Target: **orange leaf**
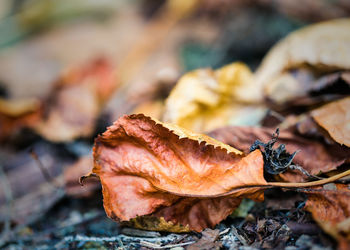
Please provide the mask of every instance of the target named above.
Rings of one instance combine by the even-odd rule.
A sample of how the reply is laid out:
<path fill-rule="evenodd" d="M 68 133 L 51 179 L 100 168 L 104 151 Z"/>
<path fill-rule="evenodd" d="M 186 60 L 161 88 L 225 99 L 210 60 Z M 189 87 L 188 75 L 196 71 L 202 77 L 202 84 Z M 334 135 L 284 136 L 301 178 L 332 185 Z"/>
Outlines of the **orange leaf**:
<path fill-rule="evenodd" d="M 98 116 L 104 103 L 116 87 L 115 76 L 113 69 L 109 62 L 103 59 L 99 59 L 94 61 L 82 68 L 77 68 L 70 71 L 59 80 L 46 104 L 43 117 L 41 121 L 33 126 L 38 133 L 47 139 L 56 142 L 69 141 L 77 138 L 90 136 L 93 132 L 95 127 L 95 123 Z"/>
<path fill-rule="evenodd" d="M 318 124 L 326 130 L 327 130 L 330 135 L 334 140 L 340 144 L 343 144 L 350 147 L 350 97 L 348 97 L 337 101 L 335 101 L 313 111 L 311 114 Z"/>
<path fill-rule="evenodd" d="M 307 192 L 308 198 L 305 207 L 306 210 L 312 213 L 312 215 L 316 222 L 322 227 L 324 231 L 331 235 L 339 241 L 341 249 L 349 249 L 350 245 L 350 191 L 348 185 L 339 184 L 333 186 L 335 190 L 322 190 L 318 188 L 312 189 Z"/>
<path fill-rule="evenodd" d="M 188 225 L 190 229 L 200 231 L 207 227 L 212 227 L 228 216 L 239 204 L 242 197 L 262 198 L 261 187 L 251 187 L 236 190 L 226 195 L 221 195 L 237 187 L 267 184 L 263 176 L 263 160 L 261 152 L 257 150 L 245 156 L 239 151 L 207 136 L 190 132 L 175 125 L 164 124 L 140 114 L 136 115 L 124 116 L 117 121 L 103 134 L 95 140 L 93 173 L 98 175 L 102 184 L 104 200 L 104 207 L 108 216 L 117 220 L 129 220 L 138 216 L 151 215 L 159 217 L 176 224 Z"/>

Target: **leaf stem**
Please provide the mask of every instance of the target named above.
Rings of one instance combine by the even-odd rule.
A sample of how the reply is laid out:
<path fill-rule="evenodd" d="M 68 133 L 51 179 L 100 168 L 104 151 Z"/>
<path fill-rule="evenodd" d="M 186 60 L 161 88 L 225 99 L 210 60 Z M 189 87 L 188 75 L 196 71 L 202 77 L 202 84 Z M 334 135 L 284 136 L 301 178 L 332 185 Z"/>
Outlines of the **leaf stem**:
<path fill-rule="evenodd" d="M 314 181 L 303 183 L 299 183 L 277 182 L 267 182 L 266 184 L 248 185 L 238 186 L 231 189 L 230 191 L 218 194 L 211 195 L 193 194 L 189 194 L 177 193 L 161 189 L 156 187 L 159 190 L 168 193 L 183 197 L 200 198 L 217 198 L 231 195 L 232 194 L 237 193 L 238 190 L 252 188 L 256 188 L 265 189 L 277 187 L 292 189 L 296 189 L 309 187 L 322 185 L 333 182 L 343 177 L 350 175 L 350 169 L 341 173 L 325 179 Z"/>
<path fill-rule="evenodd" d="M 295 188 L 299 188 L 317 186 L 322 185 L 333 182 L 339 179 L 348 175 L 350 175 L 350 169 L 341 173 L 330 177 L 325 179 L 314 181 L 303 183 L 297 183 L 279 182 L 268 182 L 267 185 L 277 187 Z"/>

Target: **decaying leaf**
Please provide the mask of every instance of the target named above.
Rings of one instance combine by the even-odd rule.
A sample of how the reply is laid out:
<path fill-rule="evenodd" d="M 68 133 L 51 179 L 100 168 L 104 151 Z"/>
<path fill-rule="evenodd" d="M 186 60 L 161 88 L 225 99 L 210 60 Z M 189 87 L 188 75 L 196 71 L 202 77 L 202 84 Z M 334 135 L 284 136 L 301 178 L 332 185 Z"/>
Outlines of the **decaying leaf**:
<path fill-rule="evenodd" d="M 294 163 L 302 167 L 312 175 L 328 172 L 337 168 L 350 158 L 350 152 L 347 148 L 336 145 L 331 146 L 322 144 L 322 143 L 299 136 L 287 131 L 281 131 L 278 140 L 281 143 L 286 145 L 286 150 L 292 153 L 298 151 L 293 160 Z M 231 127 L 222 128 L 211 132 L 209 135 L 225 143 L 241 150 L 246 153 L 248 153 L 251 145 L 257 140 L 264 142 L 268 142 L 270 140 L 274 130 L 269 128 L 255 127 L 237 127 L 233 126 Z M 300 172 L 295 170 L 279 175 L 282 179 L 291 182 L 297 182 L 304 181 L 308 178 Z"/>
<path fill-rule="evenodd" d="M 48 101 L 42 121 L 35 125 L 34 128 L 39 134 L 52 141 L 60 142 L 61 141 L 68 141 L 80 137 L 85 137 L 91 135 L 95 127 L 95 123 L 103 104 L 112 93 L 116 86 L 116 80 L 113 68 L 106 60 L 101 59 L 95 61 L 81 69 L 75 69 L 67 73 L 58 83 L 53 91 L 52 96 Z"/>
<path fill-rule="evenodd" d="M 279 75 L 270 82 L 265 87 L 264 92 L 270 102 L 271 101 L 278 105 L 280 105 L 286 102 L 290 102 L 297 98 L 303 97 L 307 94 L 310 87 L 315 79 L 315 77 L 310 69 L 305 67 L 301 67 L 301 68 L 290 71 L 284 72 Z"/>
<path fill-rule="evenodd" d="M 261 93 L 257 92 L 256 89 L 251 81 L 252 77 L 252 73 L 247 66 L 241 63 L 233 63 L 224 67 L 214 71 L 210 69 L 201 69 L 188 73 L 181 78 L 170 94 L 166 101 L 164 117 L 164 121 L 174 123 L 188 129 L 198 132 L 208 131 L 220 127 L 230 124 L 241 125 L 256 125 L 264 115 L 266 111 L 264 107 L 256 105 L 261 99 Z"/>
<path fill-rule="evenodd" d="M 239 190 L 222 197 L 214 197 L 241 185 L 262 185 L 266 184 L 263 174 L 263 160 L 260 151 L 255 151 L 244 157 L 240 151 L 204 135 L 196 134 L 174 125 L 160 123 L 142 115 L 123 116 L 104 133 L 96 139 L 94 150 L 94 165 L 93 172 L 99 176 L 103 188 L 104 204 L 107 215 L 114 219 L 129 220 L 138 216 L 149 215 L 160 217 L 177 225 L 189 226 L 189 229 L 199 231 L 208 227 L 212 227 L 225 218 L 238 206 L 242 197 L 261 198 L 262 194 L 258 188 L 248 188 Z"/>
<path fill-rule="evenodd" d="M 212 227 L 228 216 L 239 205 L 242 198 L 248 198 L 259 200 L 263 198 L 263 189 L 271 187 L 283 187 L 290 188 L 309 187 L 328 183 L 350 174 L 350 170 L 323 180 L 305 183 L 293 183 L 267 182 L 264 178 L 264 161 L 260 150 L 256 150 L 246 155 L 236 149 L 207 136 L 194 133 L 174 125 L 159 122 L 141 114 L 121 117 L 99 137 L 95 140 L 94 153 L 94 167 L 91 174 L 99 176 L 101 182 L 104 199 L 104 207 L 108 216 L 119 221 L 128 221 L 145 215 L 158 217 L 159 221 L 143 224 L 150 225 L 153 230 L 181 231 L 188 230 L 200 231 L 205 228 Z M 143 223 L 136 222 L 139 226 Z M 163 224 L 162 228 L 156 227 Z"/>
<path fill-rule="evenodd" d="M 327 130 L 330 135 L 334 140 L 340 144 L 350 147 L 350 97 L 349 97 L 333 102 L 323 106 L 311 112 L 312 116 L 320 126 Z"/>
<path fill-rule="evenodd" d="M 17 99 L 12 100 L 12 99 L 8 100 L 6 99 L 0 98 L 0 114 L 12 117 L 16 117 L 30 113 L 37 111 L 40 107 L 40 103 L 38 99 L 34 98 L 22 99 L 17 100 Z"/>
<path fill-rule="evenodd" d="M 350 73 L 347 71 L 342 71 L 334 73 L 330 73 L 322 74 L 321 72 L 310 67 L 302 66 L 297 69 L 292 69 L 281 74 L 267 85 L 265 87 L 265 95 L 272 108 L 277 111 L 292 111 L 298 107 L 310 107 L 343 98 L 350 94 Z"/>
<path fill-rule="evenodd" d="M 338 184 L 332 190 L 328 190 L 317 188 L 311 189 L 307 191 L 308 200 L 307 201 L 305 207 L 306 210 L 312 213 L 312 215 L 315 220 L 323 229 L 326 232 L 338 240 L 340 243 L 339 245 L 341 249 L 349 249 L 350 245 L 350 228 L 349 224 L 350 218 L 350 190 L 348 185 Z"/>
<path fill-rule="evenodd" d="M 99 59 L 91 62 L 82 68 L 74 68 L 62 76 L 58 81 L 48 97 L 41 101 L 29 99 L 14 103 L 9 100 L 0 102 L 0 137 L 5 138 L 11 135 L 22 128 L 30 128 L 34 130 L 39 134 L 49 140 L 57 142 L 68 141 L 81 137 L 85 137 L 91 135 L 95 128 L 95 122 L 105 102 L 117 86 L 115 72 L 111 64 L 106 59 Z"/>
<path fill-rule="evenodd" d="M 21 113 L 20 116 L 11 116 L 1 113 L 0 114 L 0 140 L 3 141 L 7 139 L 12 135 L 14 135 L 22 129 L 22 128 L 29 127 L 33 126 L 39 122 L 41 117 L 41 107 L 40 109 L 26 113 Z"/>
<path fill-rule="evenodd" d="M 348 31 L 350 28 L 350 19 L 338 19 L 311 25 L 305 28 L 296 31 L 292 33 L 271 49 L 265 58 L 254 76 L 256 87 L 262 89 L 281 75 L 286 71 L 290 69 L 296 68 L 304 64 L 311 65 L 323 73 L 332 70 L 350 70 L 350 61 L 348 55 L 350 52 L 350 48 L 348 45 L 350 42 L 350 34 Z"/>
<path fill-rule="evenodd" d="M 0 98 L 0 140 L 4 139 L 20 130 L 21 128 L 29 126 L 36 123 L 40 117 L 40 112 L 41 104 L 39 100 L 35 98 L 19 99 L 6 99 Z"/>
<path fill-rule="evenodd" d="M 187 247 L 188 250 L 218 250 L 222 247 L 222 243 L 220 242 L 215 242 L 217 241 L 219 237 L 219 233 L 220 233 L 218 229 L 213 230 L 211 229 L 205 229 L 202 233 L 202 238 L 197 242 Z"/>

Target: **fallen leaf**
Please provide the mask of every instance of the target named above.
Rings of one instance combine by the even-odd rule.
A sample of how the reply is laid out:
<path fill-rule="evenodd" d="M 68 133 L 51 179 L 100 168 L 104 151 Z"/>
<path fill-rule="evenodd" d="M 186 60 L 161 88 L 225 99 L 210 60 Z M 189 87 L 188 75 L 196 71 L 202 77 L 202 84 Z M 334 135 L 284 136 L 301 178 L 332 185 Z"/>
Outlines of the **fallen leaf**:
<path fill-rule="evenodd" d="M 6 99 L 0 98 L 0 140 L 8 139 L 8 137 L 20 131 L 23 127 L 27 127 L 31 125 L 36 123 L 40 119 L 41 111 L 41 104 L 39 100 L 35 98 L 19 99 Z"/>
<path fill-rule="evenodd" d="M 350 229 L 349 225 L 350 213 L 350 190 L 348 185 L 340 184 L 336 184 L 336 190 L 327 190 L 319 188 L 310 189 L 306 191 L 308 198 L 304 209 L 310 212 L 315 220 L 322 228 L 326 232 L 338 240 L 340 249 L 349 249 L 350 245 Z"/>
<path fill-rule="evenodd" d="M 94 61 L 82 68 L 73 69 L 60 79 L 44 106 L 44 113 L 41 121 L 34 125 L 33 129 L 38 133 L 47 139 L 56 142 L 69 141 L 81 137 L 86 137 L 91 135 L 95 127 L 95 123 L 103 104 L 112 93 L 116 86 L 116 80 L 113 68 L 108 61 L 104 59 L 100 59 Z"/>
<path fill-rule="evenodd" d="M 289 113 L 297 111 L 303 108 L 313 107 L 317 105 L 321 105 L 328 102 L 343 98 L 350 94 L 350 74 L 348 71 L 344 71 L 333 73 L 322 74 L 319 76 L 320 72 L 314 70 L 309 67 L 308 68 L 304 66 L 297 69 L 288 70 L 288 71 L 281 74 L 267 85 L 265 88 L 265 95 L 272 109 L 279 112 Z"/>
<path fill-rule="evenodd" d="M 281 105 L 286 103 L 290 104 L 294 100 L 307 95 L 308 89 L 313 85 L 311 84 L 315 81 L 315 77 L 311 69 L 304 67 L 300 67 L 302 68 L 295 69 L 282 73 L 277 77 L 267 84 L 264 90 L 264 93 L 268 100 L 272 102 L 277 105 Z"/>
<path fill-rule="evenodd" d="M 297 116 L 292 115 L 287 117 L 286 118 L 280 125 L 279 125 L 282 130 L 282 128 L 291 132 L 299 135 L 305 137 L 315 140 L 319 140 L 323 141 L 327 144 L 337 144 L 328 134 L 327 132 L 318 125 L 310 115 L 309 113 L 304 113 L 304 114 Z"/>
<path fill-rule="evenodd" d="M 325 75 L 319 78 L 311 87 L 309 91 L 310 91 L 312 95 L 331 94 L 348 95 L 350 91 L 350 72 L 348 71 L 342 71 L 344 72 L 339 72 Z"/>
<path fill-rule="evenodd" d="M 336 145 L 329 146 L 316 141 L 305 138 L 294 134 L 288 131 L 281 131 L 278 138 L 278 142 L 286 145 L 286 150 L 290 153 L 300 150 L 293 160 L 294 163 L 299 165 L 311 174 L 316 175 L 330 171 L 335 169 L 349 159 L 350 152 L 347 148 Z M 244 152 L 248 153 L 251 145 L 257 140 L 264 142 L 269 141 L 275 129 L 258 127 L 237 127 L 233 126 L 215 130 L 209 133 L 209 135 L 227 144 L 239 149 Z M 299 182 L 304 181 L 308 178 L 300 172 L 295 170 L 280 174 L 281 179 L 291 182 Z"/>
<path fill-rule="evenodd" d="M 20 116 L 11 116 L 1 113 L 0 114 L 0 141 L 10 141 L 8 140 L 11 136 L 15 135 L 24 128 L 33 126 L 39 122 L 41 117 L 41 109 L 31 112 L 27 113 L 23 113 L 22 112 Z"/>
<path fill-rule="evenodd" d="M 94 161 L 94 167 L 89 175 L 96 175 L 100 178 L 104 200 L 104 208 L 109 217 L 118 221 L 128 221 L 145 215 L 159 217 L 155 223 L 147 221 L 143 224 L 151 226 L 152 230 L 182 231 L 189 230 L 200 231 L 214 226 L 229 215 L 240 204 L 242 197 L 257 200 L 263 199 L 263 189 L 274 187 L 295 188 L 308 187 L 327 184 L 350 174 L 350 170 L 328 178 L 312 182 L 300 183 L 267 182 L 264 178 L 264 161 L 260 150 L 256 150 L 246 155 L 238 150 L 205 135 L 197 134 L 172 124 L 162 123 L 140 114 L 121 117 L 101 135 L 96 138 L 93 151 Z M 156 226 L 162 224 L 162 229 Z M 142 227 L 142 222 L 137 224 Z"/>
<path fill-rule="evenodd" d="M 30 113 L 37 111 L 40 107 L 40 103 L 38 99 L 34 98 L 22 99 L 11 99 L 7 100 L 7 99 L 0 98 L 0 114 L 5 115 L 12 117 L 16 117 Z"/>
<path fill-rule="evenodd" d="M 323 106 L 311 112 L 311 115 L 320 126 L 327 130 L 330 136 L 337 142 L 342 145 L 346 145 L 346 146 L 350 147 L 350 97 L 349 97 L 333 102 Z"/>
<path fill-rule="evenodd" d="M 224 67 L 214 71 L 210 69 L 201 69 L 190 72 L 184 75 L 178 82 L 166 100 L 164 116 L 164 121 L 173 123 L 196 132 L 201 132 L 210 130 L 230 124 L 241 125 L 256 125 L 265 115 L 266 109 L 258 104 L 261 97 L 251 81 L 252 77 L 252 73 L 247 66 L 241 63 L 233 63 Z"/>
<path fill-rule="evenodd" d="M 213 230 L 211 229 L 205 229 L 202 233 L 202 238 L 195 243 L 187 247 L 187 250 L 218 250 L 222 247 L 222 243 L 220 242 L 215 242 L 217 241 L 219 237 L 219 233 L 220 233 L 218 229 Z"/>
<path fill-rule="evenodd" d="M 242 197 L 248 197 L 258 199 L 262 198 L 261 188 L 248 188 L 235 191 L 223 197 L 214 197 L 243 185 L 262 185 L 266 184 L 263 174 L 263 161 L 261 153 L 257 150 L 244 157 L 240 151 L 206 136 L 193 133 L 174 125 L 157 122 L 143 115 L 131 115 L 122 117 L 117 121 L 104 133 L 96 139 L 94 149 L 94 164 L 93 173 L 98 175 L 102 184 L 105 210 L 108 216 L 114 219 L 123 221 L 145 215 L 153 215 L 171 222 L 175 225 L 189 226 L 189 229 L 199 231 L 208 227 L 212 227 L 225 218 L 238 206 Z"/>
<path fill-rule="evenodd" d="M 276 79 L 281 77 L 287 71 L 291 69 L 300 67 L 302 65 L 309 65 L 321 72 L 325 73 L 330 71 L 339 70 L 350 70 L 350 61 L 347 55 L 350 53 L 350 48 L 348 45 L 350 42 L 350 35 L 348 31 L 350 28 L 350 19 L 344 18 L 320 23 L 308 26 L 292 33 L 272 48 L 266 56 L 256 72 L 254 76 L 255 86 L 261 91 Z"/>

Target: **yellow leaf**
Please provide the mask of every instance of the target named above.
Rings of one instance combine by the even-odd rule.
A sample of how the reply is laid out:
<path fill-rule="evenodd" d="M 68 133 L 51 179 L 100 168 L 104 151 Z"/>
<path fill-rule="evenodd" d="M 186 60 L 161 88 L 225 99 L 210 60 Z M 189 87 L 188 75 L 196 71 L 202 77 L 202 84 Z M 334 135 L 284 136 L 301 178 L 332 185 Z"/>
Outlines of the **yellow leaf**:
<path fill-rule="evenodd" d="M 196 132 L 201 132 L 210 130 L 227 125 L 256 125 L 265 113 L 265 108 L 255 105 L 261 98 L 260 93 L 257 92 L 252 81 L 252 73 L 248 67 L 241 63 L 233 63 L 215 71 L 211 69 L 199 69 L 185 74 L 179 81 L 170 94 L 166 101 L 164 117 L 164 121 L 176 124 Z"/>

